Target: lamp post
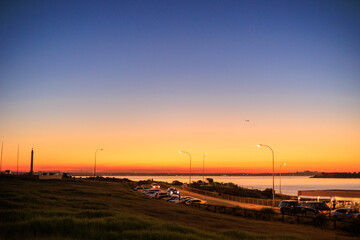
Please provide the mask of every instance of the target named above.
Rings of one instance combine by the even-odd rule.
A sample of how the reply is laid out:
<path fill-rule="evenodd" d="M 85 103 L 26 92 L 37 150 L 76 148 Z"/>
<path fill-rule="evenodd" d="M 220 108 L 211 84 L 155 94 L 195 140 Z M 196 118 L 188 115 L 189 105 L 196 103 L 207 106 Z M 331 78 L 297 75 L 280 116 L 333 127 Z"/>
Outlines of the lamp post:
<path fill-rule="evenodd" d="M 101 151 L 104 149 L 101 149 L 100 148 L 96 150 L 95 153 L 95 157 L 94 170 L 94 179 L 96 176 L 96 160 L 97 152 L 100 150 Z"/>
<path fill-rule="evenodd" d="M 184 153 L 189 155 L 190 161 L 189 178 L 189 191 L 191 191 L 191 154 L 189 152 L 183 151 L 179 151 L 180 154 Z"/>
<path fill-rule="evenodd" d="M 3 140 L 2 142 L 1 149 L 1 153 L 0 166 L 0 174 L 1 172 L 2 165 L 3 153 Z"/>
<path fill-rule="evenodd" d="M 272 192 L 272 205 L 274 208 L 275 198 L 274 181 L 274 153 L 273 149 L 269 146 L 267 145 L 259 144 L 256 146 L 261 147 L 267 147 L 271 150 L 272 154 L 272 171 L 273 169 L 272 174 L 273 183 Z"/>
<path fill-rule="evenodd" d="M 203 157 L 203 185 L 205 185 L 204 178 L 204 166 L 205 158 L 207 154 L 206 152 Z"/>
<path fill-rule="evenodd" d="M 282 173 L 281 168 L 282 166 L 286 166 L 286 163 L 282 163 L 280 166 L 280 195 L 282 193 L 281 190 L 281 177 Z"/>
<path fill-rule="evenodd" d="M 19 161 L 19 145 L 18 143 L 17 156 L 17 175 L 19 175 L 18 171 Z"/>

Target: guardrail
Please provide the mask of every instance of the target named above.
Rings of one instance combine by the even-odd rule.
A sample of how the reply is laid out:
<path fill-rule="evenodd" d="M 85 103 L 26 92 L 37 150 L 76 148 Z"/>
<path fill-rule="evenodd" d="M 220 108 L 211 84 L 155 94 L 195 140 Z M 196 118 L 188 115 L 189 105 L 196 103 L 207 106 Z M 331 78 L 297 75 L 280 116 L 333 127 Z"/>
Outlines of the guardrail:
<path fill-rule="evenodd" d="M 331 228 L 336 230 L 340 224 L 343 229 L 346 224 L 348 228 L 352 226 L 350 225 L 355 223 L 350 220 L 344 220 L 338 219 L 323 215 L 312 216 L 300 215 L 288 215 L 277 213 L 269 209 L 257 210 L 238 207 L 230 207 L 214 205 L 194 203 L 186 206 L 195 207 L 217 213 L 229 214 L 234 216 L 238 216 L 254 218 L 257 220 L 273 220 L 291 223 L 301 224 L 308 225 L 312 225 L 316 227 Z M 360 234 L 360 230 L 359 225 L 360 225 L 360 221 L 358 221 L 355 226 L 352 233 L 355 234 Z"/>
<path fill-rule="evenodd" d="M 203 190 L 192 188 L 191 191 L 197 193 L 207 196 L 209 196 L 224 199 L 238 202 L 252 204 L 267 206 L 272 206 L 272 200 L 266 199 L 255 198 L 241 197 L 232 195 L 224 194 L 213 192 Z M 279 205 L 282 200 L 279 200 L 275 199 L 274 204 L 275 206 L 279 206 Z"/>

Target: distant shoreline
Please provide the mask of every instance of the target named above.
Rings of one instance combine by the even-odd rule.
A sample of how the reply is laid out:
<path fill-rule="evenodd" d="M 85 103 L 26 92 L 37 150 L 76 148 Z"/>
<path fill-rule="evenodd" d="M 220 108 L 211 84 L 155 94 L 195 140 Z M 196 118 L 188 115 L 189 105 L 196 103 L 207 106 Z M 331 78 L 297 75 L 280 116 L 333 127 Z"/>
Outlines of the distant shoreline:
<path fill-rule="evenodd" d="M 318 173 L 315 175 L 310 178 L 360 178 L 360 172 L 356 173 Z"/>
<path fill-rule="evenodd" d="M 136 173 L 132 172 L 112 173 L 100 172 L 97 174 L 104 176 L 164 176 L 174 177 L 179 176 L 189 176 L 189 173 Z M 230 176 L 272 176 L 272 173 L 205 173 L 206 178 L 207 177 L 226 176 L 232 177 Z M 309 176 L 309 177 L 313 176 L 317 173 L 315 172 L 307 173 L 301 172 L 297 172 L 299 173 L 283 173 L 280 175 L 285 176 Z M 85 176 L 92 175 L 88 173 L 74 172 L 68 172 L 73 175 L 80 176 Z M 193 173 L 190 175 L 195 176 L 203 176 L 203 174 L 201 173 Z M 275 172 L 275 176 L 279 176 L 280 174 Z"/>

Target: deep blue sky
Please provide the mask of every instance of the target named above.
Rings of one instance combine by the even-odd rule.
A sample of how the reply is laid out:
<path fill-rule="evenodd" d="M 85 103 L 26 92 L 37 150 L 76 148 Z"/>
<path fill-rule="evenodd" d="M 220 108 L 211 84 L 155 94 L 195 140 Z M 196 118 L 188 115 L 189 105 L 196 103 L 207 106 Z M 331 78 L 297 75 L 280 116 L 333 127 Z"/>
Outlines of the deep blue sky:
<path fill-rule="evenodd" d="M 0 1 L 0 108 L 1 116 L 0 131 L 4 139 L 21 137 L 21 130 L 32 126 L 40 133 L 42 128 L 38 123 L 57 127 L 60 121 L 82 123 L 96 115 L 99 121 L 89 124 L 106 124 L 110 121 L 142 123 L 156 116 L 187 120 L 206 121 L 210 118 L 220 116 L 225 119 L 251 119 L 255 121 L 276 122 L 280 118 L 291 121 L 295 126 L 305 120 L 328 126 L 336 125 L 341 131 L 351 126 L 355 131 L 359 130 L 360 110 L 360 1 L 194 1 Z M 75 129 L 77 124 L 70 126 Z"/>
<path fill-rule="evenodd" d="M 162 91 L 170 91 L 182 94 L 185 89 L 194 93 L 219 90 L 223 93 L 238 91 L 245 94 L 258 88 L 262 91 L 279 89 L 302 95 L 301 91 L 309 91 L 316 95 L 337 93 L 336 91 L 359 91 L 360 41 L 360 3 L 356 1 L 7 1 L 3 2 L 1 8 L 0 46 L 1 50 L 1 95 L 5 97 L 27 97 L 35 92 L 46 98 L 57 94 L 88 94 L 96 90 L 103 92 L 143 91 L 166 94 Z"/>

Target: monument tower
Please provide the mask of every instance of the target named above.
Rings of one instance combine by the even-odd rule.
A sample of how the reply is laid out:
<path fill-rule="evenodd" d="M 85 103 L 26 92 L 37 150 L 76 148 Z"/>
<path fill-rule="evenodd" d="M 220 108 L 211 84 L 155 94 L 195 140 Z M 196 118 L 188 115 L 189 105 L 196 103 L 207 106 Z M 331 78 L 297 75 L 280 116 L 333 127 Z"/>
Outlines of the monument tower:
<path fill-rule="evenodd" d="M 28 174 L 33 175 L 33 154 L 34 152 L 32 148 L 31 153 L 31 166 L 30 173 Z"/>

